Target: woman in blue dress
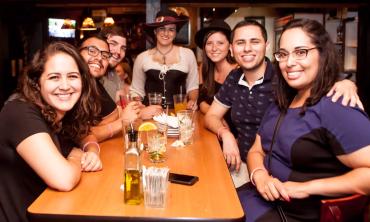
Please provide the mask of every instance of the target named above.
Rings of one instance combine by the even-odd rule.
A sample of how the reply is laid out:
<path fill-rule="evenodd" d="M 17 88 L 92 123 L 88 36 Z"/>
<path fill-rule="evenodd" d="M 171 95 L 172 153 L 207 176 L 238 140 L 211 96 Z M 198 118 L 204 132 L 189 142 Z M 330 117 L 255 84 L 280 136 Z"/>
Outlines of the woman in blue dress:
<path fill-rule="evenodd" d="M 278 74 L 277 101 L 270 106 L 263 119 L 254 144 L 248 154 L 247 160 L 251 183 L 246 189 L 239 193 L 243 207 L 246 212 L 246 221 L 280 221 L 279 208 L 289 221 L 319 221 L 320 213 L 320 200 L 357 193 L 362 194 L 370 194 L 370 136 L 370 122 L 367 115 L 360 109 L 342 106 L 340 102 L 333 103 L 326 95 L 337 79 L 339 71 L 338 61 L 334 45 L 324 27 L 319 23 L 313 20 L 298 19 L 290 22 L 284 28 L 279 43 L 279 50 L 274 54 L 279 66 Z M 274 130 L 276 135 L 272 146 Z"/>

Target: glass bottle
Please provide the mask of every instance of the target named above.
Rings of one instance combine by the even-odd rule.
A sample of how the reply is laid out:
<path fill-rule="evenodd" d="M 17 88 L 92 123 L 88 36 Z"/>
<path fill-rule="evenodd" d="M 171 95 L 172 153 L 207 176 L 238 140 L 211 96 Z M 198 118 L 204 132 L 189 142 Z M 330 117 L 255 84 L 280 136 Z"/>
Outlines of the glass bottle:
<path fill-rule="evenodd" d="M 125 157 L 124 184 L 124 203 L 132 205 L 139 205 L 142 201 L 141 174 L 141 170 L 140 155 L 139 150 L 137 146 L 137 131 L 133 130 L 128 130 L 127 135 L 128 133 L 128 148 L 125 153 Z"/>

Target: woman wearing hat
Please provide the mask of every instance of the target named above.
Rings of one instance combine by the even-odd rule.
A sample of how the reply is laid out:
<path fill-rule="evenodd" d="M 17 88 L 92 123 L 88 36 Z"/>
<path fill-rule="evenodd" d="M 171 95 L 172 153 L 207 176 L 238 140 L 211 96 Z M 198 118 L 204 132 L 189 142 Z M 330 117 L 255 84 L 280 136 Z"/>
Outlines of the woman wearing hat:
<path fill-rule="evenodd" d="M 166 10 L 162 10 L 157 13 L 156 18 L 154 23 L 145 24 L 146 32 L 153 37 L 155 43 L 155 47 L 145 51 L 136 58 L 133 69 L 133 80 L 130 90 L 130 94 L 134 96 L 139 96 L 143 99 L 147 93 L 154 92 L 160 92 L 164 97 L 168 105 L 173 106 L 173 95 L 186 92 L 188 96 L 188 108 L 192 108 L 195 104 L 198 96 L 199 78 L 197 67 L 197 63 L 194 54 L 190 49 L 174 45 L 173 42 L 180 27 L 189 20 L 179 17 L 174 11 Z M 157 113 L 151 113 L 154 115 Z"/>
<path fill-rule="evenodd" d="M 205 114 L 212 103 L 214 96 L 217 92 L 232 69 L 237 68 L 237 64 L 231 56 L 229 49 L 230 47 L 230 39 L 231 29 L 229 25 L 222 20 L 214 20 L 209 26 L 199 30 L 195 36 L 195 42 L 199 48 L 203 49 L 202 57 L 201 76 L 201 81 L 200 92 L 198 102 L 201 112 Z M 237 135 L 237 131 L 231 122 L 230 109 L 224 117 L 224 123 L 227 128 L 228 126 L 235 136 Z"/>
<path fill-rule="evenodd" d="M 201 80 L 200 93 L 198 101 L 199 106 L 202 113 L 207 113 L 213 101 L 214 96 L 221 87 L 230 72 L 237 67 L 237 64 L 231 55 L 229 50 L 230 46 L 230 39 L 231 29 L 229 25 L 222 20 L 215 20 L 208 26 L 198 31 L 195 36 L 195 41 L 198 47 L 203 48 L 202 58 L 201 75 L 202 79 Z M 236 188 L 247 182 L 247 168 L 244 162 L 241 167 L 240 174 L 232 170 L 231 175 Z M 235 137 L 236 139 L 238 133 L 236 128 L 232 122 L 231 117 L 231 109 L 229 109 L 224 116 L 223 123 L 225 127 L 229 128 Z"/>

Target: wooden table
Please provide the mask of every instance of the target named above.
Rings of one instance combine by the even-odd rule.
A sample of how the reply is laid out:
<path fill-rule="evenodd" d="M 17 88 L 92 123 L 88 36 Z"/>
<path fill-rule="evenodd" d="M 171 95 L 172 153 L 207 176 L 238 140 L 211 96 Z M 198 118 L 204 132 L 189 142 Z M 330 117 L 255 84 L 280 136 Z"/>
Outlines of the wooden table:
<path fill-rule="evenodd" d="M 103 171 L 97 172 L 83 173 L 81 180 L 77 187 L 70 192 L 60 192 L 47 188 L 33 203 L 27 210 L 31 221 L 128 221 L 235 221 L 244 221 L 244 214 L 221 151 L 220 146 L 215 135 L 203 128 L 203 115 L 197 114 L 194 144 L 181 148 L 167 147 L 166 161 L 156 166 L 168 166 L 172 172 L 195 175 L 199 177 L 199 181 L 192 186 L 179 185 L 170 183 L 166 207 L 162 209 L 147 208 L 142 205 L 129 205 L 123 203 L 123 192 L 119 188 L 123 181 L 124 152 L 122 135 L 101 143 L 101 156 L 103 164 Z M 148 156 L 144 152 L 142 164 L 147 166 L 154 165 L 148 161 Z M 169 145 L 175 140 L 169 139 Z"/>

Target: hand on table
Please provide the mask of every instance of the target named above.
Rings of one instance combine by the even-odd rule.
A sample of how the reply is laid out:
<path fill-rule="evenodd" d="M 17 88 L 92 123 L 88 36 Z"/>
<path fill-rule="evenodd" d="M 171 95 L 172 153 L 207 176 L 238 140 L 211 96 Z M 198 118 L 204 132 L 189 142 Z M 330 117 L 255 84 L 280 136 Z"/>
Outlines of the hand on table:
<path fill-rule="evenodd" d="M 151 119 L 155 116 L 161 114 L 163 111 L 162 107 L 158 105 L 150 105 L 146 107 L 145 107 L 140 110 L 140 117 L 143 119 Z"/>
<path fill-rule="evenodd" d="M 234 169 L 238 172 L 239 172 L 241 161 L 239 150 L 236 140 L 232 133 L 229 131 L 226 132 L 222 134 L 223 147 L 223 151 L 224 157 L 227 163 L 228 167 L 232 170 L 234 170 Z"/>
<path fill-rule="evenodd" d="M 197 102 L 193 100 L 189 100 L 187 103 L 187 109 L 193 110 L 193 111 L 198 109 L 198 107 Z"/>
<path fill-rule="evenodd" d="M 81 161 L 82 170 L 86 172 L 93 171 L 98 171 L 102 169 L 102 163 L 99 156 L 96 152 L 91 151 L 87 151 L 82 154 Z"/>

